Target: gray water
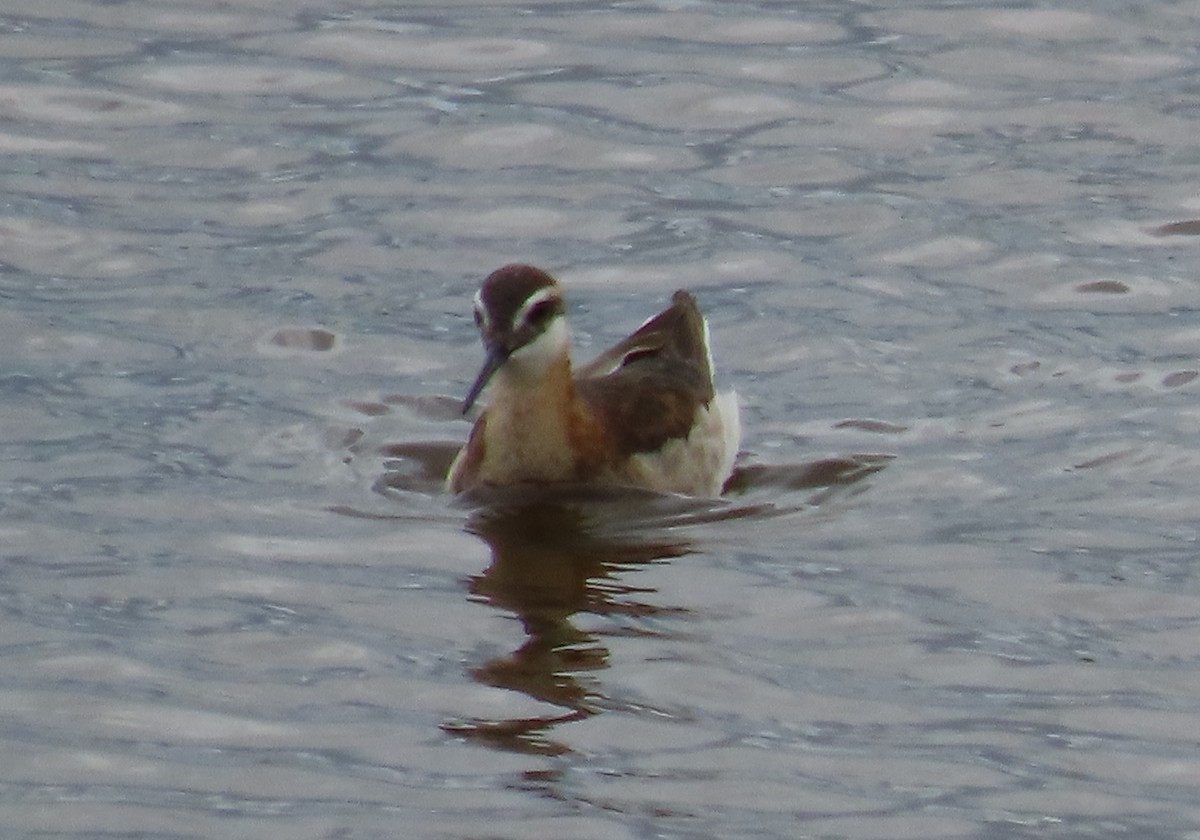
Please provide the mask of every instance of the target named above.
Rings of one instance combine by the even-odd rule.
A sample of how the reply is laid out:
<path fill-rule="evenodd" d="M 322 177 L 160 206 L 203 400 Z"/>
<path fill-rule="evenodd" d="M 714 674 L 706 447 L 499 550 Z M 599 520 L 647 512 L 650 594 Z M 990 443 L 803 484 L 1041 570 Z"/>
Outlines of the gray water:
<path fill-rule="evenodd" d="M 0 825 L 6 838 L 1165 838 L 1200 836 L 1200 585 L 1197 572 L 1200 355 L 1200 13 L 1189 3 L 538 3 L 334 4 L 39 1 L 0 3 L 0 335 L 5 343 L 0 378 Z M 442 495 L 438 478 L 469 427 L 455 412 L 481 358 L 469 304 L 480 277 L 514 259 L 555 271 L 567 290 L 576 351 L 584 358 L 622 336 L 687 286 L 709 316 L 721 384 L 741 393 L 745 433 L 736 488 L 722 503 L 612 496 L 475 508 Z"/>

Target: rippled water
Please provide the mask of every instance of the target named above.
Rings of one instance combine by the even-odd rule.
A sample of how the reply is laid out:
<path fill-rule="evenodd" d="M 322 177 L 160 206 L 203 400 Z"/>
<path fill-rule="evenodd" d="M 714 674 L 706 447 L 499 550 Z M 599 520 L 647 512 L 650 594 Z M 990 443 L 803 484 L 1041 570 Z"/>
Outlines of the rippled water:
<path fill-rule="evenodd" d="M 1197 574 L 1200 181 L 1199 16 L 1189 4 L 553 3 L 326 4 L 43 1 L 0 4 L 0 148 L 6 175 L 0 222 L 1 437 L 0 820 L 7 836 L 182 838 L 1182 837 L 1200 831 L 1200 578 Z M 603 494 L 459 504 L 439 493 L 439 477 L 468 428 L 455 411 L 481 357 L 468 309 L 480 277 L 518 258 L 552 269 L 566 285 L 578 353 L 596 353 L 688 286 L 709 315 L 722 383 L 741 392 L 746 449 L 732 494 L 718 503 Z"/>

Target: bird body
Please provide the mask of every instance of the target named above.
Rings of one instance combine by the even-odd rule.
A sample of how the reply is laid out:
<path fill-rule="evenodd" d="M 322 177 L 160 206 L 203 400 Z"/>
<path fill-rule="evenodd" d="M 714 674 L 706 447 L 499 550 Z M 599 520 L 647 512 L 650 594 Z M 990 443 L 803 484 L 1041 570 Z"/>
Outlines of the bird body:
<path fill-rule="evenodd" d="M 475 300 L 475 315 L 487 355 L 483 366 L 463 405 L 465 414 L 486 385 L 491 384 L 490 400 L 450 469 L 446 484 L 452 492 L 512 484 L 598 483 L 701 496 L 717 496 L 730 473 L 740 437 L 737 399 L 734 393 L 715 393 L 706 325 L 690 293 L 676 292 L 669 307 L 578 372 L 572 369 L 560 286 L 548 274 L 530 266 L 514 264 L 498 269 L 485 280 Z"/>

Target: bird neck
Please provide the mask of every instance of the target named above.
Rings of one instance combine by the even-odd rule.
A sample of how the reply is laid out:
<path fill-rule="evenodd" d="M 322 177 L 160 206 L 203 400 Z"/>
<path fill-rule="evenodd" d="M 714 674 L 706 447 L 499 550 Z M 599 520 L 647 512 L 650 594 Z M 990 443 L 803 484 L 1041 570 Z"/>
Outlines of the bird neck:
<path fill-rule="evenodd" d="M 564 355 L 550 364 L 539 368 L 540 375 L 531 378 L 529 369 L 519 372 L 502 368 L 497 375 L 483 422 L 483 449 L 486 459 L 481 469 L 484 480 L 505 483 L 516 481 L 568 481 L 581 479 L 580 454 L 576 450 L 581 403 L 576 393 L 568 357 Z"/>
<path fill-rule="evenodd" d="M 492 388 L 488 411 L 493 417 L 498 413 L 520 416 L 544 415 L 566 415 L 576 398 L 569 355 L 564 351 L 561 355 L 537 365 L 507 363 L 497 372 Z"/>

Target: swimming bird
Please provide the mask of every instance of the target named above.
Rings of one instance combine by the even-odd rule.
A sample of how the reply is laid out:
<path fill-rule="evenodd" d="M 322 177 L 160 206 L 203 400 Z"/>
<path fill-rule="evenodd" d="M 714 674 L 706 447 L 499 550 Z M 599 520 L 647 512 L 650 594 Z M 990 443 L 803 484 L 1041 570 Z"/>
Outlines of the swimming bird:
<path fill-rule="evenodd" d="M 554 277 L 531 265 L 509 264 L 489 274 L 474 299 L 474 316 L 485 350 L 485 360 L 461 407 L 465 415 L 490 382 L 490 399 L 448 472 L 446 487 L 456 493 L 483 486 L 568 483 L 618 485 L 697 496 L 718 496 L 732 469 L 741 436 L 737 394 L 715 392 L 707 324 L 690 293 L 675 291 L 669 306 L 583 368 L 573 371 L 562 290 Z"/>

